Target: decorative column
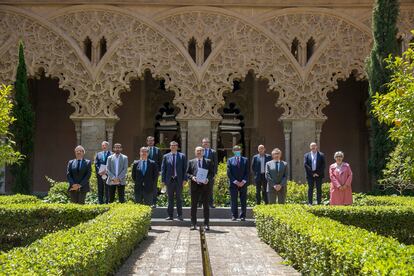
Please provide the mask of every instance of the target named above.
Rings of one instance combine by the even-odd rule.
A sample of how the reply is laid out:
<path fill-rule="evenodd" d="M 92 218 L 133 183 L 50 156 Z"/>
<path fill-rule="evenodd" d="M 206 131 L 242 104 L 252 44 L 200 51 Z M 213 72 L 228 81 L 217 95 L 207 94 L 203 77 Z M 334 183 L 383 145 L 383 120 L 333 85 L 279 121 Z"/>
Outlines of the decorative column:
<path fill-rule="evenodd" d="M 287 120 L 283 120 L 282 123 L 283 123 L 283 127 L 285 142 L 285 154 L 284 152 L 285 159 L 288 164 L 289 172 L 288 170 L 289 175 L 289 179 L 293 178 L 292 177 L 291 171 L 292 173 L 291 155 L 291 140 L 292 126 L 292 122 Z"/>
<path fill-rule="evenodd" d="M 106 139 L 108 142 L 111 148 L 113 147 L 113 141 L 114 127 L 116 123 L 116 119 L 109 119 L 107 120 L 106 121 L 106 126 L 105 124 L 106 130 Z"/>
<path fill-rule="evenodd" d="M 86 158 L 92 159 L 96 153 L 101 149 L 101 142 L 106 140 L 106 124 L 105 119 L 101 118 L 71 118 L 74 120 L 78 143 L 84 147 L 86 151 Z"/>
<path fill-rule="evenodd" d="M 187 148 L 187 140 L 188 126 L 188 122 L 186 121 L 180 121 L 180 129 L 181 143 L 180 148 L 181 146 L 181 152 L 185 154 L 186 155 L 188 160 L 189 160 Z"/>
<path fill-rule="evenodd" d="M 73 119 L 75 126 L 76 137 L 77 141 L 77 145 L 80 145 L 81 143 L 81 121 L 76 119 Z"/>
<path fill-rule="evenodd" d="M 211 131 L 211 120 L 207 119 L 187 119 L 186 122 L 187 123 L 187 127 L 186 131 L 188 139 L 187 144 L 187 155 L 189 159 L 194 157 L 194 150 L 196 146 L 201 146 L 201 144 L 202 138 L 206 137 L 210 137 Z M 182 121 L 180 121 L 180 126 L 182 125 Z"/>
<path fill-rule="evenodd" d="M 320 140 L 322 129 L 322 125 L 323 127 L 324 120 L 321 120 L 316 122 L 316 126 L 315 131 L 316 139 L 315 141 L 320 148 Z"/>
<path fill-rule="evenodd" d="M 211 147 L 215 150 L 217 150 L 217 146 L 218 132 L 218 126 L 220 122 L 221 121 L 212 121 L 211 124 Z"/>

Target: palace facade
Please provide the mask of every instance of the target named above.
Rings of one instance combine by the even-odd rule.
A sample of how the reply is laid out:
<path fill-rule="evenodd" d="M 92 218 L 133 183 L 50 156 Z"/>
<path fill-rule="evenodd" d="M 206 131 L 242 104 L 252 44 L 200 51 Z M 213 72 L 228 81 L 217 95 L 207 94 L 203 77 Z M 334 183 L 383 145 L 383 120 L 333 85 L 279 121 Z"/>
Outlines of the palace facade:
<path fill-rule="evenodd" d="M 264 144 L 269 152 L 275 147 L 279 147 L 290 165 L 291 179 L 304 182 L 303 156 L 312 141 L 316 141 L 329 162 L 333 162 L 333 153 L 341 149 L 354 171 L 354 191 L 366 191 L 370 189 L 370 179 L 367 168 L 369 153 L 369 123 L 366 106 L 368 87 L 364 65 L 372 45 L 371 19 L 373 0 L 367 0 L 238 0 L 152 0 L 117 0 L 51 1 L 1 0 L 0 8 L 0 83 L 12 84 L 16 74 L 19 39 L 24 42 L 31 98 L 36 116 L 35 151 L 33 161 L 33 191 L 45 193 L 49 188 L 44 176 L 64 181 L 67 161 L 74 157 L 73 150 L 77 144 L 83 144 L 90 159 L 99 150 L 101 141 L 120 142 L 131 162 L 137 158 L 139 147 L 145 144 L 145 137 L 152 134 L 163 148 L 172 140 L 178 140 L 182 151 L 192 157 L 194 147 L 200 143 L 202 137 L 209 137 L 222 158 L 229 156 L 232 145 L 242 144 L 245 156 L 251 157 L 259 144 Z M 401 0 L 398 38 L 402 52 L 414 38 L 409 30 L 414 29 L 414 4 L 412 0 Z"/>

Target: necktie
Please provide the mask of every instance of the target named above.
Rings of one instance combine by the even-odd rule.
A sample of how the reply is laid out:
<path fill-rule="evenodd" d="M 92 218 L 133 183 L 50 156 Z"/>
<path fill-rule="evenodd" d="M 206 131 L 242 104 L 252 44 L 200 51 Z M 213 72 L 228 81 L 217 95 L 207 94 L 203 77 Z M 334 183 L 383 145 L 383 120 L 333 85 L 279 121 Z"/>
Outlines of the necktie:
<path fill-rule="evenodd" d="M 200 158 L 198 161 L 198 167 L 201 168 L 202 167 Z"/>
<path fill-rule="evenodd" d="M 276 162 L 277 172 L 279 172 L 279 170 L 280 162 L 278 161 Z"/>
<path fill-rule="evenodd" d="M 150 147 L 150 159 L 153 159 L 153 147 Z"/>
<path fill-rule="evenodd" d="M 236 157 L 236 161 L 237 167 L 240 167 L 240 158 L 238 157 Z"/>
<path fill-rule="evenodd" d="M 143 175 L 145 175 L 147 167 L 146 161 L 143 161 L 143 165 L 142 170 Z"/>
<path fill-rule="evenodd" d="M 77 162 L 77 172 L 79 172 L 81 167 L 81 160 L 77 160 L 78 164 Z"/>
<path fill-rule="evenodd" d="M 173 176 L 176 177 L 176 154 L 173 154 L 173 165 L 172 163 L 173 167 Z"/>

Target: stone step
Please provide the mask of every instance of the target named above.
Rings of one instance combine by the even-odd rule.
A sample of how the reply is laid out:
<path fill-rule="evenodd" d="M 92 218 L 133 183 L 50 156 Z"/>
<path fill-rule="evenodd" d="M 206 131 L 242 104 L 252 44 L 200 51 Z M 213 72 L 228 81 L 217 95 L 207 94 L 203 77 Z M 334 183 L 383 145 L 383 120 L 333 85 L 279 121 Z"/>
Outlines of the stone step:
<path fill-rule="evenodd" d="M 238 221 L 231 221 L 233 220 L 226 218 L 228 219 L 210 219 L 209 225 L 212 226 L 220 226 L 241 227 L 254 227 L 255 225 L 255 220 L 253 219 L 247 219 L 244 221 L 236 220 Z M 168 221 L 163 218 L 155 218 L 151 219 L 151 226 L 175 226 L 190 227 L 191 223 L 190 219 L 184 219 L 184 221 L 180 221 L 176 219 L 172 221 Z M 203 221 L 204 220 L 200 219 L 197 221 L 197 225 L 203 225 Z"/>
<path fill-rule="evenodd" d="M 210 208 L 210 219 L 226 219 L 230 220 L 231 216 L 232 216 L 231 212 L 230 207 L 217 207 L 215 208 Z M 167 207 L 156 207 L 155 209 L 154 207 L 152 214 L 152 218 L 165 218 L 168 216 L 167 211 Z M 186 219 L 190 219 L 191 217 L 191 208 L 189 207 L 183 207 L 183 218 Z M 247 210 L 246 215 L 246 219 L 253 219 L 253 212 L 251 207 L 248 207 Z M 203 215 L 203 208 L 198 208 L 197 213 L 197 217 L 202 219 Z M 177 215 L 176 208 L 174 208 L 174 216 L 176 216 Z M 239 215 L 240 213 L 240 207 L 239 209 Z"/>

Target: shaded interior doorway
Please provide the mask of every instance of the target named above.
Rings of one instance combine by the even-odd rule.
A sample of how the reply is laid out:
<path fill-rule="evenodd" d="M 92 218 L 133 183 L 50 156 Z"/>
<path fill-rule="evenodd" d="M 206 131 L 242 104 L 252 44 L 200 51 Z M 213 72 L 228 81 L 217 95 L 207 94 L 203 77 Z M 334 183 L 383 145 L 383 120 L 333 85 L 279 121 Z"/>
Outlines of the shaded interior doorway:
<path fill-rule="evenodd" d="M 268 92 L 268 81 L 255 78 L 254 73 L 251 70 L 243 81 L 235 81 L 233 91 L 224 95 L 225 105 L 220 111 L 223 119 L 219 126 L 218 141 L 219 156 L 221 160 L 225 157 L 232 157 L 231 148 L 234 142 L 243 146 L 243 154 L 251 160 L 252 156 L 257 153 L 257 147 L 261 144 L 265 145 L 268 154 L 273 148 L 278 147 L 284 152 L 285 148 L 284 142 L 283 125 L 279 120 L 283 112 L 283 109 L 275 106 L 278 96 L 276 92 Z M 233 127 L 241 127 L 238 135 L 232 135 L 224 127 L 231 125 L 229 120 L 234 120 Z M 228 116 L 235 112 L 234 116 Z"/>
<path fill-rule="evenodd" d="M 69 92 L 59 88 L 58 80 L 47 77 L 43 73 L 38 79 L 30 78 L 28 81 L 30 99 L 35 113 L 35 124 L 34 147 L 32 162 L 32 167 L 33 171 L 32 178 L 32 189 L 35 194 L 46 194 L 49 189 L 49 184 L 44 177 L 47 176 L 57 181 L 66 181 L 66 168 L 68 160 L 74 158 L 74 149 L 77 143 L 76 138 L 75 126 L 73 122 L 69 117 L 75 110 L 71 105 L 67 103 Z M 11 191 L 10 181 L 7 186 L 7 192 Z"/>
<path fill-rule="evenodd" d="M 369 120 L 367 115 L 368 81 L 357 81 L 353 76 L 339 83 L 338 89 L 328 94 L 330 104 L 322 110 L 327 117 L 327 121 L 323 124 L 321 136 L 321 151 L 325 153 L 327 161 L 327 167 L 334 162 L 333 156 L 336 151 L 343 151 L 345 156 L 344 161 L 349 163 L 353 171 L 353 191 L 358 192 L 365 192 L 371 189 L 368 171 L 369 143 Z M 326 181 L 329 181 L 329 173 L 327 175 Z"/>
<path fill-rule="evenodd" d="M 122 105 L 115 111 L 119 119 L 115 126 L 113 139 L 113 143 L 121 143 L 123 146 L 123 153 L 128 156 L 129 162 L 139 158 L 139 148 L 146 145 L 146 136 L 155 136 L 155 143 L 162 148 L 163 153 L 169 151 L 169 141 L 174 140 L 180 143 L 179 129 L 179 125 L 175 118 L 179 110 L 173 104 L 174 93 L 165 89 L 164 81 L 154 79 L 149 71 L 146 71 L 143 79 L 131 81 L 130 90 L 121 94 Z"/>

